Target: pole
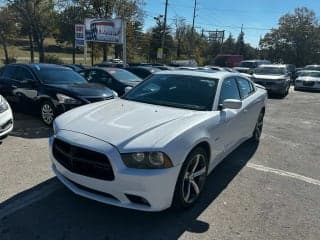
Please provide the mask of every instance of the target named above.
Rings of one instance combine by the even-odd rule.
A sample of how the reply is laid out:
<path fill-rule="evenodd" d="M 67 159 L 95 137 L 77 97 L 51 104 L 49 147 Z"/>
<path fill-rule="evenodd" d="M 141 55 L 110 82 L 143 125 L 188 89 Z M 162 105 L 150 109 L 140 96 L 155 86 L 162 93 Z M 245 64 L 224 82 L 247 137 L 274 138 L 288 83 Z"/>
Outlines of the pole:
<path fill-rule="evenodd" d="M 93 41 L 91 41 L 91 66 L 95 65 L 94 64 L 93 53 L 93 44 L 94 46 Z"/>
<path fill-rule="evenodd" d="M 122 21 L 123 26 L 122 31 L 123 31 L 122 35 L 123 39 L 123 67 L 126 68 L 127 66 L 127 49 L 126 34 L 126 23 L 124 19 Z"/>
<path fill-rule="evenodd" d="M 189 53 L 190 57 L 193 56 L 194 39 L 194 30 L 195 20 L 196 14 L 197 0 L 195 0 L 194 3 L 193 19 L 192 23 L 191 38 L 190 51 Z"/>
<path fill-rule="evenodd" d="M 162 41 L 161 45 L 162 51 L 162 61 L 164 64 L 164 54 L 165 40 L 166 32 L 167 16 L 168 0 L 166 0 L 165 5 L 165 10 L 164 21 L 163 30 Z"/>

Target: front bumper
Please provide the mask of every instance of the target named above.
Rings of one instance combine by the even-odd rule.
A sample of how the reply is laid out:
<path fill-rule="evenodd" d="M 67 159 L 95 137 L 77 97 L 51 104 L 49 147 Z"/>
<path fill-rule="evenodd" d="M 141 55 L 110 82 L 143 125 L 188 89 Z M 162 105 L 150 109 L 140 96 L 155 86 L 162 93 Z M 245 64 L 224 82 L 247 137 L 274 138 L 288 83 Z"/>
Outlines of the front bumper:
<path fill-rule="evenodd" d="M 312 82 L 312 84 L 310 84 L 307 82 L 300 81 L 296 81 L 295 84 L 295 89 L 308 90 L 318 90 L 316 91 L 320 90 L 320 82 Z"/>
<path fill-rule="evenodd" d="M 49 139 L 50 149 L 50 157 L 53 163 L 52 168 L 59 180 L 73 192 L 84 197 L 104 203 L 122 207 L 145 211 L 161 211 L 170 207 L 172 203 L 176 183 L 180 170 L 180 166 L 176 166 L 168 169 L 154 169 L 150 170 L 136 169 L 130 169 L 125 166 L 117 149 L 111 145 L 103 141 L 78 133 L 61 130 L 57 135 Z M 110 161 L 115 177 L 113 181 L 101 180 L 77 174 L 70 171 L 61 165 L 53 156 L 52 147 L 54 138 L 58 138 L 72 145 L 98 152 L 106 155 Z M 148 204 L 141 204 L 133 202 L 128 198 L 128 194 L 145 199 Z M 110 194 L 111 197 L 105 196 Z"/>
<path fill-rule="evenodd" d="M 13 130 L 13 115 L 11 110 L 9 107 L 9 109 L 2 113 L 0 113 L 0 137 L 6 136 L 8 134 Z"/>

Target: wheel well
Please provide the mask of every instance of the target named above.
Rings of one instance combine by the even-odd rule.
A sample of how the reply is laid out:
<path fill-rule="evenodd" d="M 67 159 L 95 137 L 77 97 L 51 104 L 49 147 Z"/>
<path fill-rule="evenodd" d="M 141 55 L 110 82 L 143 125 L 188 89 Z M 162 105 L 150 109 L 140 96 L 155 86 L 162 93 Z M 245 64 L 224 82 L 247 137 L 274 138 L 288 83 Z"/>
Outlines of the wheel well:
<path fill-rule="evenodd" d="M 195 146 L 191 151 L 191 152 L 195 149 L 199 147 L 203 148 L 206 152 L 207 154 L 208 160 L 210 160 L 210 153 L 211 155 L 210 147 L 209 143 L 205 141 L 204 141 L 200 143 Z"/>

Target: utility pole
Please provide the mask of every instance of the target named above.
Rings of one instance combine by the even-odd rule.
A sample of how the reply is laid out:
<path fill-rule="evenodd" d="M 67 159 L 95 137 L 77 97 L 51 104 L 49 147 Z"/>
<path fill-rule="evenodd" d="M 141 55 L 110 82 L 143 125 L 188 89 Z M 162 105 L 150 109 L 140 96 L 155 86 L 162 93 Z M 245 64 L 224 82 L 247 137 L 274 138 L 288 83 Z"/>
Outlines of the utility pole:
<path fill-rule="evenodd" d="M 165 5 L 164 23 L 163 28 L 162 42 L 161 46 L 162 50 L 162 61 L 164 64 L 164 52 L 165 42 L 166 32 L 167 16 L 168 0 L 166 0 Z"/>
<path fill-rule="evenodd" d="M 196 14 L 197 0 L 194 0 L 194 5 L 193 18 L 192 25 L 191 36 L 190 49 L 189 53 L 190 57 L 193 55 L 194 41 L 194 27 Z"/>

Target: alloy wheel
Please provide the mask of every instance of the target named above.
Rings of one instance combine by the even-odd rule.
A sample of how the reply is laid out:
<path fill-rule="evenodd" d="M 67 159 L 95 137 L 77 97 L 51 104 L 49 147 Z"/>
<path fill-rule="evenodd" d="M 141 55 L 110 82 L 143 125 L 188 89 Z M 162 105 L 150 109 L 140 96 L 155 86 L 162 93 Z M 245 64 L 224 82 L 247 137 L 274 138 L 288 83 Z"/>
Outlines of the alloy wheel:
<path fill-rule="evenodd" d="M 44 122 L 48 125 L 51 125 L 54 119 L 54 111 L 51 106 L 47 103 L 46 103 L 42 105 L 41 112 L 42 118 Z"/>
<path fill-rule="evenodd" d="M 196 201 L 202 190 L 206 179 L 207 172 L 207 168 L 206 157 L 200 153 L 195 155 L 188 165 L 183 179 L 182 192 L 183 198 L 186 203 L 190 204 Z"/>

